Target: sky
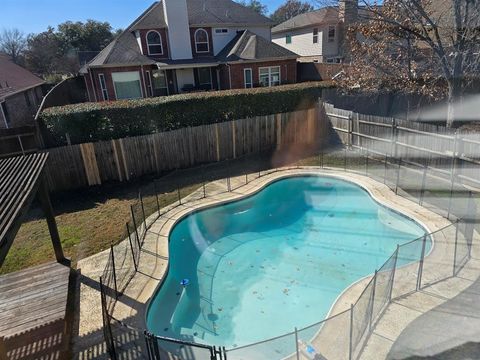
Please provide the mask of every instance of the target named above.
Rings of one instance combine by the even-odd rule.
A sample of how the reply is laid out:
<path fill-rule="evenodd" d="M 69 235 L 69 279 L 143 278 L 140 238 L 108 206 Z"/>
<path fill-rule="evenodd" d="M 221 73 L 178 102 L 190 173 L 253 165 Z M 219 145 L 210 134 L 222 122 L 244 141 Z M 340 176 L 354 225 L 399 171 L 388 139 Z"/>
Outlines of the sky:
<path fill-rule="evenodd" d="M 55 27 L 57 25 L 68 20 L 75 21 L 84 21 L 88 19 L 92 19 L 102 21 L 107 21 L 112 25 L 114 29 L 125 28 L 138 16 L 156 0 L 0 0 L 1 5 L 0 30 L 13 28 L 17 28 L 26 34 L 42 32 L 50 25 Z M 269 12 L 273 12 L 284 0 L 263 0 L 262 3 L 267 5 Z"/>

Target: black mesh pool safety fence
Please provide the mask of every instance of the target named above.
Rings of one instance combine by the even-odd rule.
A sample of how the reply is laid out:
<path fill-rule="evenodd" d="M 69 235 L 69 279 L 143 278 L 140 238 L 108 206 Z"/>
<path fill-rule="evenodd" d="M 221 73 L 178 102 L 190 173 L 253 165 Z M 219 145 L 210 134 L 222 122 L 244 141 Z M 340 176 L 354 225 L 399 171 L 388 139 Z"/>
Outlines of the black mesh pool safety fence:
<path fill-rule="evenodd" d="M 458 275 L 471 257 L 471 249 L 478 218 L 478 195 L 457 176 L 448 176 L 448 171 L 435 168 L 431 160 L 400 156 L 396 157 L 382 151 L 390 148 L 385 146 L 372 149 L 338 146 L 334 148 L 321 148 L 300 160 L 278 163 L 274 166 L 255 167 L 254 162 L 247 157 L 229 160 L 188 170 L 179 170 L 155 181 L 139 191 L 137 200 L 131 206 L 131 215 L 125 226 L 125 240 L 111 246 L 106 265 L 101 277 L 102 312 L 104 323 L 104 334 L 107 348 L 113 359 L 118 359 L 121 348 L 115 340 L 116 334 L 135 332 L 136 338 L 143 339 L 143 357 L 150 359 L 163 359 L 165 354 L 181 359 L 276 359 L 297 359 L 301 356 L 323 356 L 328 359 L 358 359 L 373 330 L 392 299 L 408 295 L 438 282 Z M 357 300 L 348 308 L 312 325 L 297 329 L 284 335 L 246 346 L 227 349 L 157 336 L 140 329 L 133 329 L 115 320 L 113 316 L 116 301 L 123 293 L 141 263 L 144 243 L 150 228 L 160 217 L 168 216 L 167 210 L 182 206 L 188 206 L 198 200 L 233 191 L 275 171 L 299 168 L 303 164 L 314 171 L 333 170 L 364 175 L 383 183 L 400 196 L 410 199 L 451 220 L 451 225 L 398 246 L 396 250 L 375 273 L 360 283 L 364 288 Z M 433 243 L 444 248 L 444 255 L 441 259 L 429 256 Z"/>

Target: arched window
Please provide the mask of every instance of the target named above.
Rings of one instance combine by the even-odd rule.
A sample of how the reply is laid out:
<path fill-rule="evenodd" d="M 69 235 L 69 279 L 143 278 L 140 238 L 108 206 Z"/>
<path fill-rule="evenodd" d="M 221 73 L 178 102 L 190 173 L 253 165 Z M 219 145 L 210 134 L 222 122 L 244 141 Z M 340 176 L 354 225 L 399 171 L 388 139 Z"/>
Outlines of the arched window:
<path fill-rule="evenodd" d="M 162 55 L 163 53 L 163 49 L 161 36 L 159 32 L 153 30 L 148 32 L 146 38 L 147 42 L 148 54 L 151 55 Z"/>
<path fill-rule="evenodd" d="M 197 53 L 204 53 L 209 52 L 209 40 L 207 31 L 203 29 L 197 29 L 195 32 L 194 36 L 195 40 L 195 48 Z"/>

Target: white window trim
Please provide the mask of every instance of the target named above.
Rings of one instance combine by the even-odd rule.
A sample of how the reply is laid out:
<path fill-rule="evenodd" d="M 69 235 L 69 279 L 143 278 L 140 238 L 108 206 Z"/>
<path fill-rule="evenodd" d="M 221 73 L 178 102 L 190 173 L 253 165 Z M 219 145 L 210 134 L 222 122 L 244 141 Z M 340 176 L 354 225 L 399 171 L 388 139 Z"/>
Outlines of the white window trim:
<path fill-rule="evenodd" d="M 195 52 L 198 53 L 206 53 L 210 52 L 209 43 L 209 38 L 208 33 L 205 29 L 201 28 L 200 28 L 196 30 L 194 34 L 195 48 Z M 198 51 L 197 46 L 197 44 L 205 44 L 205 42 L 197 42 L 197 32 L 198 32 L 201 31 L 205 32 L 207 39 L 206 43 L 207 45 L 207 51 Z"/>
<path fill-rule="evenodd" d="M 328 26 L 327 35 L 327 42 L 330 43 L 334 43 L 336 40 L 337 33 L 336 30 L 336 26 L 334 25 L 330 25 Z M 330 30 L 332 29 L 334 30 L 334 34 L 333 38 L 330 38 Z"/>
<path fill-rule="evenodd" d="M 253 88 L 253 73 L 252 68 L 244 68 L 244 88 Z M 246 75 L 246 71 L 249 70 L 251 75 L 251 81 L 250 85 L 252 86 L 248 87 L 247 86 Z"/>
<path fill-rule="evenodd" d="M 107 88 L 105 75 L 103 73 L 99 73 L 101 74 L 98 74 L 99 80 L 100 88 L 104 102 L 109 100 L 108 92 L 108 88 Z M 102 81 L 102 77 L 105 87 L 104 89 L 102 82 Z"/>
<path fill-rule="evenodd" d="M 150 71 L 148 70 L 145 71 L 147 79 L 146 83 L 147 93 L 148 96 L 153 97 L 153 86 Z"/>
<path fill-rule="evenodd" d="M 145 39 L 147 47 L 147 51 L 148 55 L 153 55 L 151 56 L 158 55 L 162 55 L 164 54 L 164 50 L 162 38 L 161 33 L 155 30 L 151 30 L 147 32 Z M 148 37 L 150 33 L 156 33 L 159 35 L 160 43 L 156 44 L 149 44 Z M 150 45 L 155 46 L 156 46 L 160 45 L 162 50 L 161 53 L 151 53 L 150 50 Z"/>
<path fill-rule="evenodd" d="M 281 66 L 279 65 L 275 66 L 265 67 L 261 67 L 258 69 L 259 81 L 260 84 L 260 71 L 263 69 L 268 69 L 269 83 L 268 87 L 272 87 L 271 74 L 271 69 L 274 68 L 278 68 L 279 70 L 279 84 L 277 85 L 282 85 Z"/>

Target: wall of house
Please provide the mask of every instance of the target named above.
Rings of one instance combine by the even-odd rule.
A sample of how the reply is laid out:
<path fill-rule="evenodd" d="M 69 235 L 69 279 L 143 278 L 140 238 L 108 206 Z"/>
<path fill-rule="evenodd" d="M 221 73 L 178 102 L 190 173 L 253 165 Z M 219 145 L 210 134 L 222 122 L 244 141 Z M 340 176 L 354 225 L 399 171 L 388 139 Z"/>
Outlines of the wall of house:
<path fill-rule="evenodd" d="M 281 84 L 295 83 L 297 78 L 297 70 L 296 59 L 277 61 L 235 64 L 230 65 L 231 89 L 243 88 L 245 87 L 244 78 L 244 69 L 248 68 L 252 69 L 253 81 L 254 87 L 259 87 L 259 70 L 261 67 L 280 66 L 280 70 Z M 225 74 L 228 79 L 228 68 Z"/>
<path fill-rule="evenodd" d="M 169 57 L 168 38 L 166 29 L 162 28 L 154 28 L 156 29 L 143 30 L 139 30 L 139 34 L 141 46 L 142 54 L 143 54 L 150 57 L 154 59 L 168 59 Z M 149 31 L 152 31 L 150 30 L 154 30 L 159 33 L 161 37 L 163 50 L 163 54 L 161 55 L 152 55 L 152 56 L 148 54 L 148 49 L 147 44 L 146 37 Z"/>
<path fill-rule="evenodd" d="M 3 114 L 0 114 L 0 128 L 10 128 L 24 126 L 33 125 L 35 115 L 43 97 L 43 91 L 41 86 L 39 86 L 13 95 L 8 97 L 4 100 L 4 106 L 6 110 L 6 114 L 7 119 L 4 119 Z"/>
<path fill-rule="evenodd" d="M 214 51 L 213 52 L 212 33 L 212 28 L 206 27 L 191 27 L 190 30 L 190 34 L 191 50 L 193 58 L 213 57 Z M 207 52 L 203 52 L 197 53 L 195 43 L 195 33 L 198 29 L 202 29 L 206 31 L 208 35 L 209 51 Z"/>
<path fill-rule="evenodd" d="M 321 61 L 321 59 L 329 56 L 338 56 L 339 52 L 339 41 L 340 35 L 338 26 L 336 26 L 336 34 L 334 42 L 328 42 L 328 25 L 324 25 L 318 28 L 318 43 L 313 43 L 313 29 L 317 26 L 312 26 L 307 28 L 297 29 L 287 32 L 272 34 L 272 41 L 281 46 L 302 56 L 312 57 L 314 60 L 317 55 Z M 286 34 L 290 34 L 292 38 L 292 42 L 289 44 L 286 43 Z"/>
<path fill-rule="evenodd" d="M 114 67 L 94 69 L 90 69 L 89 74 L 85 75 L 86 79 L 85 78 L 88 89 L 88 93 L 91 101 L 95 101 L 96 100 L 92 97 L 95 92 L 97 101 L 104 101 L 103 96 L 100 85 L 99 74 L 104 74 L 107 88 L 108 96 L 108 100 L 112 101 L 116 99 L 115 91 L 113 82 L 112 77 L 112 73 L 119 72 L 123 72 L 138 71 L 140 75 L 142 94 L 143 97 L 148 97 L 148 93 L 146 85 L 146 81 L 147 77 L 146 71 L 151 71 L 156 69 L 156 66 L 133 66 L 131 67 Z M 90 77 L 90 73 L 93 78 L 94 85 L 94 89 L 92 89 Z"/>

